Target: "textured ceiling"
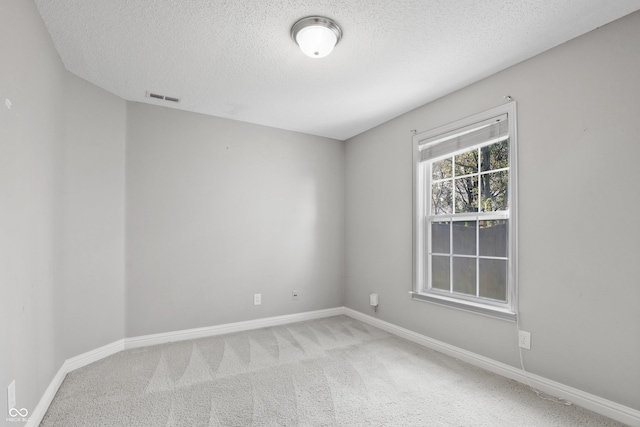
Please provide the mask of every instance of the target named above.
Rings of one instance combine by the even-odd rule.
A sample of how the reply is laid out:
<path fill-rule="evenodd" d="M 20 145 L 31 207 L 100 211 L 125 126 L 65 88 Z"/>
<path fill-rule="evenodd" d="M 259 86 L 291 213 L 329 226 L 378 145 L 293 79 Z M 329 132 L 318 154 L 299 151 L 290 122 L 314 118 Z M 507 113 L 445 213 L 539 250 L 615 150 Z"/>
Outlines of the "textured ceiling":
<path fill-rule="evenodd" d="M 640 9 L 640 0 L 302 0 L 34 0 L 65 66 L 69 71 L 127 100 L 159 105 L 344 140 L 408 111 L 618 18 Z M 309 15 L 322 15 L 335 19 L 343 27 L 344 37 L 330 56 L 320 59 L 307 58 L 290 38 L 290 27 L 299 19 Z M 147 98 L 146 91 L 181 98 L 178 104 Z"/>

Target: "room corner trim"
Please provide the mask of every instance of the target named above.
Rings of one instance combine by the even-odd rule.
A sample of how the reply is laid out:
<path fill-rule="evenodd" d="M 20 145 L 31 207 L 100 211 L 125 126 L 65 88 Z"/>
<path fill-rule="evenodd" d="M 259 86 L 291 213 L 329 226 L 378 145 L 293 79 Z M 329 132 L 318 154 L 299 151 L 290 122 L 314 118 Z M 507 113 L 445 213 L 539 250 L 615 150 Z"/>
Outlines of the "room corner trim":
<path fill-rule="evenodd" d="M 631 426 L 640 427 L 640 411 L 634 409 L 534 374 L 524 372 L 520 369 L 428 337 L 423 335 L 362 313 L 344 306 L 344 314 L 348 316 L 423 346 L 445 354 L 510 379 L 526 384 L 528 379 L 532 386 L 545 393 L 571 401 L 577 405 Z"/>
<path fill-rule="evenodd" d="M 67 359 L 62 365 L 50 383 L 31 415 L 26 425 L 28 427 L 34 427 L 40 424 L 55 395 L 68 373 L 97 361 L 124 350 L 124 339 L 122 339 L 106 345 L 74 357 Z"/>
<path fill-rule="evenodd" d="M 60 368 L 52 380 L 35 408 L 31 414 L 26 425 L 28 427 L 34 427 L 39 426 L 56 393 L 64 380 L 65 377 L 68 372 L 65 367 L 66 361 Z"/>

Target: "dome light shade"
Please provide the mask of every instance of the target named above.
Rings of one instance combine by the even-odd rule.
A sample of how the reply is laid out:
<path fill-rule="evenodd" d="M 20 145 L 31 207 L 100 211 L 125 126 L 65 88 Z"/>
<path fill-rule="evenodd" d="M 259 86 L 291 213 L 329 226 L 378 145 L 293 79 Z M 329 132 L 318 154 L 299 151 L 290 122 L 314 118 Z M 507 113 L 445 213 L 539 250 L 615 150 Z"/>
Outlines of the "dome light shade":
<path fill-rule="evenodd" d="M 319 26 L 308 26 L 299 31 L 296 37 L 296 41 L 305 54 L 313 58 L 321 58 L 328 55 L 333 49 L 337 41 L 337 37 L 332 31 L 325 27 Z"/>
<path fill-rule="evenodd" d="M 340 40 L 342 36 L 342 30 L 332 19 L 316 16 L 304 18 L 295 23 L 291 30 L 291 36 L 305 54 L 310 57 L 315 58 L 321 58 L 326 56 L 330 53 Z"/>

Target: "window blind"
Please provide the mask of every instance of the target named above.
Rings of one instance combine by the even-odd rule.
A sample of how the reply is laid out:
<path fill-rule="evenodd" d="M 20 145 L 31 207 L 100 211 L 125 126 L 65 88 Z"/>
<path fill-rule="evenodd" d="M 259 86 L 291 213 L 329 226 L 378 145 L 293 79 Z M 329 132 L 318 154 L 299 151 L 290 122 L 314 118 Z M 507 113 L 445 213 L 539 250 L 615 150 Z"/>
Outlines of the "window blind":
<path fill-rule="evenodd" d="M 455 152 L 460 151 L 475 145 L 485 143 L 495 143 L 508 138 L 509 123 L 507 113 L 499 116 L 447 133 L 426 138 L 418 142 L 419 157 L 421 162 L 447 155 Z"/>

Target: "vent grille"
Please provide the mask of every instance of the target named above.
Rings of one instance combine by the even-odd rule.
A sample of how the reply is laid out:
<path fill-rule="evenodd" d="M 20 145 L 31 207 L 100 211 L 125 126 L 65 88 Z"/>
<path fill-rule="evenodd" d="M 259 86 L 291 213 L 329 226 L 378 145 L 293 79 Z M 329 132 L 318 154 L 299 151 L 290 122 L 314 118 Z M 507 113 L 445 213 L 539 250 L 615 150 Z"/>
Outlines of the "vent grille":
<path fill-rule="evenodd" d="M 172 97 L 160 94 L 150 92 L 146 92 L 146 97 L 151 98 L 160 99 L 158 100 L 163 100 L 176 103 L 180 102 L 180 98 Z"/>

